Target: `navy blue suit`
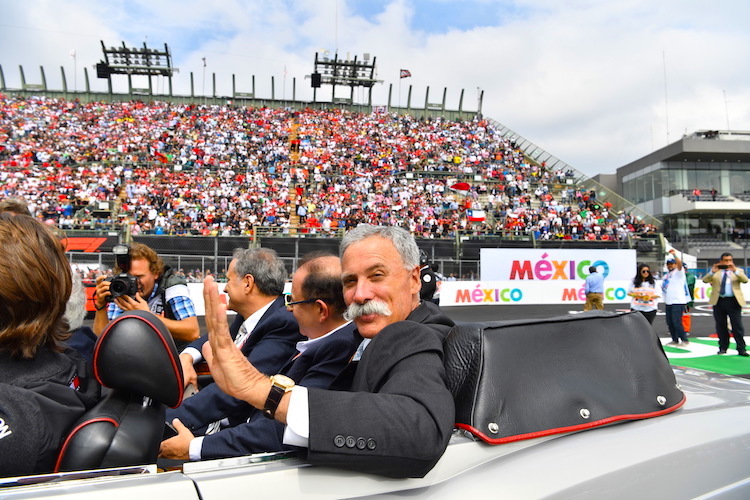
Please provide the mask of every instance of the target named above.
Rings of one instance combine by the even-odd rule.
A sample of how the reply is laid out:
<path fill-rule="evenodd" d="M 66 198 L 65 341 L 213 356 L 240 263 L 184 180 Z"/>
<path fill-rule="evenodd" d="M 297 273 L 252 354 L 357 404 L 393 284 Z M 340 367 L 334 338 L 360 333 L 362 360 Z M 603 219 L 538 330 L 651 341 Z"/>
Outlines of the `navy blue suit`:
<path fill-rule="evenodd" d="M 280 372 L 295 380 L 297 384 L 310 388 L 326 389 L 348 363 L 362 339 L 356 331 L 355 326 L 351 323 L 310 347 L 297 357 L 291 358 Z M 252 409 L 244 419 L 238 422 L 230 420 L 230 427 L 205 437 L 202 444 L 201 459 L 211 459 L 246 455 L 259 452 L 274 451 L 291 448 L 282 444 L 285 425 L 267 417 L 260 410 Z"/>
<path fill-rule="evenodd" d="M 304 338 L 299 332 L 298 325 L 292 313 L 285 309 L 283 297 L 278 297 L 264 314 L 241 348 L 249 361 L 261 372 L 268 375 L 279 373 L 288 359 L 296 353 L 296 343 Z M 215 384 L 210 384 L 195 395 L 184 400 L 177 409 L 167 409 L 167 421 L 171 422 L 173 418 L 179 418 L 182 423 L 196 435 L 204 434 L 209 423 L 226 418 L 241 418 L 249 413 L 252 408 L 249 404 L 226 394 Z M 207 341 L 207 336 L 194 342 L 191 346 L 198 348 Z"/>

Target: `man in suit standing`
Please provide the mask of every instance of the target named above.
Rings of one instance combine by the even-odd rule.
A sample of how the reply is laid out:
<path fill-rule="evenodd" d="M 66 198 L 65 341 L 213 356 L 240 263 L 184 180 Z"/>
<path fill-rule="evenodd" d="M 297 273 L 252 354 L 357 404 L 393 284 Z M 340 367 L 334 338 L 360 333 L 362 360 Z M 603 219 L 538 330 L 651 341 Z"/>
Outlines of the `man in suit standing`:
<path fill-rule="evenodd" d="M 229 298 L 226 308 L 234 310 L 244 319 L 233 341 L 244 356 L 264 373 L 277 373 L 296 352 L 296 343 L 304 338 L 299 333 L 298 325 L 292 313 L 286 310 L 282 294 L 287 272 L 283 262 L 272 249 L 237 249 L 227 271 L 227 282 L 224 290 Z M 215 384 L 210 384 L 185 400 L 177 409 L 167 409 L 167 423 L 177 418 L 194 433 L 200 435 L 216 432 L 228 422 L 223 419 L 240 418 L 249 411 L 249 405 L 226 394 Z M 186 383 L 197 378 L 192 365 L 203 360 L 201 349 L 208 339 L 204 335 L 184 350 L 180 356 L 185 374 Z"/>
<path fill-rule="evenodd" d="M 443 361 L 443 339 L 454 323 L 433 303 L 420 301 L 419 251 L 412 236 L 399 227 L 361 225 L 345 234 L 341 244 L 342 278 L 347 313 L 364 339 L 347 368 L 332 386 L 340 390 L 327 390 L 279 383 L 275 377 L 267 377 L 244 358 L 232 343 L 223 306 L 219 303 L 217 287 L 209 281 L 204 288 L 210 344 L 205 350 L 216 381 L 226 391 L 286 424 L 284 443 L 307 448 L 307 460 L 311 463 L 394 477 L 423 477 L 438 461 L 448 444 L 454 424 L 454 402 L 446 383 Z"/>
<path fill-rule="evenodd" d="M 702 278 L 703 282 L 711 284 L 712 288 L 709 302 L 713 307 L 713 312 L 716 330 L 719 337 L 719 355 L 725 354 L 729 346 L 729 333 L 727 325 L 727 317 L 731 322 L 732 334 L 735 340 L 738 354 L 745 357 L 749 356 L 744 339 L 744 328 L 742 322 L 742 309 L 745 305 L 745 299 L 740 285 L 749 281 L 743 269 L 735 267 L 731 253 L 723 253 L 719 262 L 714 264 L 711 271 Z"/>
<path fill-rule="evenodd" d="M 327 388 L 349 361 L 362 339 L 355 331 L 353 323 L 344 319 L 345 306 L 341 283 L 341 264 L 337 255 L 313 253 L 302 259 L 292 281 L 291 294 L 285 295 L 286 308 L 292 312 L 299 325 L 299 330 L 307 339 L 296 343 L 297 351 L 279 372 L 296 383 L 309 387 Z M 195 437 L 178 419 L 172 422 L 179 435 L 162 442 L 160 456 L 165 458 L 198 460 L 247 455 L 259 452 L 284 450 L 282 442 L 284 427 L 282 423 L 268 418 L 259 410 L 250 407 L 249 413 L 237 421 L 229 421 L 227 427 L 216 433 L 206 436 Z"/>

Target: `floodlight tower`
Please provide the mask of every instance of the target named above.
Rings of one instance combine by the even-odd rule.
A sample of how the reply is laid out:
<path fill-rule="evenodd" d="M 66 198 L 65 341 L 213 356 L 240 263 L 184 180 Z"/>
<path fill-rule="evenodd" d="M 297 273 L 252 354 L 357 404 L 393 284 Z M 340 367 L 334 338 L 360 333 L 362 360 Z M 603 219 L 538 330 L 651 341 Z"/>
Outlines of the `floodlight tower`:
<path fill-rule="evenodd" d="M 153 94 L 151 76 L 164 76 L 168 78 L 169 84 L 169 95 L 172 96 L 172 76 L 178 69 L 172 67 L 172 59 L 166 42 L 163 51 L 155 49 L 149 49 L 144 41 L 142 48 L 134 47 L 129 47 L 123 42 L 121 47 L 106 47 L 103 41 L 101 41 L 104 59 L 96 64 L 97 76 L 108 80 L 109 92 L 112 92 L 111 74 L 124 74 L 128 76 L 129 93 L 133 93 L 132 76 L 137 75 L 148 76 L 149 85 L 148 94 Z"/>
<path fill-rule="evenodd" d="M 337 53 L 331 60 L 325 52 L 321 59 L 316 51 L 314 65 L 314 72 L 310 75 L 312 88 L 314 89 L 313 99 L 315 103 L 317 90 L 324 84 L 332 86 L 332 103 L 341 102 L 353 105 L 355 87 L 369 88 L 367 105 L 372 106 L 372 88 L 375 83 L 383 83 L 375 78 L 376 57 L 372 57 L 372 62 L 370 62 L 370 53 L 365 53 L 360 61 L 356 55 L 353 59 L 340 59 Z M 349 98 L 336 98 L 336 86 L 349 86 L 351 90 Z"/>

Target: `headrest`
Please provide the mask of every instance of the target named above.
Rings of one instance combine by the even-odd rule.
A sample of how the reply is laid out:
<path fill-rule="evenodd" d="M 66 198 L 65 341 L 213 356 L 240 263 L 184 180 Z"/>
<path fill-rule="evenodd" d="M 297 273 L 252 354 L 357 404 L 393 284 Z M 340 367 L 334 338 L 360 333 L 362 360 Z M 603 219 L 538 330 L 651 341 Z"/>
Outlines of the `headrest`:
<path fill-rule="evenodd" d="M 123 314 L 109 323 L 99 338 L 94 349 L 93 363 L 95 377 L 104 387 L 123 390 L 145 396 L 174 408 L 181 403 L 184 385 L 181 365 L 172 336 L 162 321 L 150 312 L 135 310 Z"/>
<path fill-rule="evenodd" d="M 685 402 L 657 335 L 641 313 L 614 313 L 599 311 L 569 316 L 540 319 L 467 324 L 454 327 L 446 339 L 444 360 L 448 385 L 456 403 L 456 425 L 489 443 L 496 444 L 560 433 L 581 430 L 616 422 L 659 416 L 678 409 Z"/>

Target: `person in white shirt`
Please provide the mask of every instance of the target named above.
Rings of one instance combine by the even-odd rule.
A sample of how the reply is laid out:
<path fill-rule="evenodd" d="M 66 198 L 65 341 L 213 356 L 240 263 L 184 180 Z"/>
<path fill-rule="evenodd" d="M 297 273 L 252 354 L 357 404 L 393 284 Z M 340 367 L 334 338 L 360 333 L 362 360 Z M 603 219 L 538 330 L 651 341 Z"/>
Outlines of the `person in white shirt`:
<path fill-rule="evenodd" d="M 646 264 L 639 264 L 636 275 L 630 283 L 626 294 L 632 298 L 631 303 L 631 310 L 641 312 L 652 325 L 658 309 L 657 302 L 660 295 L 657 289 L 654 277 L 651 273 L 650 267 Z"/>
<path fill-rule="evenodd" d="M 670 257 L 666 262 L 668 272 L 664 277 L 662 285 L 662 290 L 665 304 L 666 320 L 672 341 L 666 344 L 670 346 L 689 345 L 682 323 L 682 316 L 690 299 L 687 283 L 682 261 L 676 254 L 674 249 L 669 250 Z"/>

